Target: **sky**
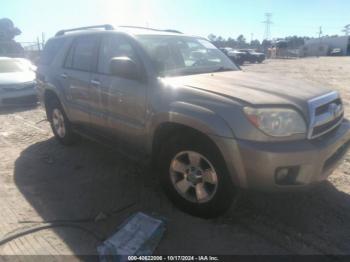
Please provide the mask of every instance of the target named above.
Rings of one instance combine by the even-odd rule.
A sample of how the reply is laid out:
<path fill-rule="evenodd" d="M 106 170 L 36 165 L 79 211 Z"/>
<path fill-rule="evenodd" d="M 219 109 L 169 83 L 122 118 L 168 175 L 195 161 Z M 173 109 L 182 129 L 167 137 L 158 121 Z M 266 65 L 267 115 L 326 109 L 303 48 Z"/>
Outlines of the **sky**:
<path fill-rule="evenodd" d="M 197 35 L 206 37 L 212 33 L 218 36 L 237 38 L 238 35 L 243 34 L 249 42 L 253 38 L 263 40 L 265 28 L 263 23 L 265 19 L 264 14 L 268 12 L 272 13 L 271 38 L 278 38 L 293 35 L 317 37 L 320 25 L 324 35 L 345 34 L 341 32 L 345 25 L 350 24 L 350 0 L 344 0 L 147 0 L 37 0 L 0 0 L 0 18 L 5 17 L 10 18 L 23 33 L 15 39 L 18 41 L 25 42 L 34 41 L 44 33 L 46 39 L 53 36 L 58 30 L 68 28 L 100 24 L 145 26 L 164 29 L 176 29 L 188 34 Z"/>

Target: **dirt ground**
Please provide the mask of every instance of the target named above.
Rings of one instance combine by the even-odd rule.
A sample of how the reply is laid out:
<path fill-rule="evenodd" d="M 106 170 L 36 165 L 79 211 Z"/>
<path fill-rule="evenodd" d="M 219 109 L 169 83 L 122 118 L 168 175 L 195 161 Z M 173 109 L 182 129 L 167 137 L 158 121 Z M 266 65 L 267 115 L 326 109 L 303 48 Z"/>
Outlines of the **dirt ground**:
<path fill-rule="evenodd" d="M 34 226 L 75 221 L 77 225 L 96 232 L 101 238 L 105 238 L 116 232 L 118 226 L 126 218 L 139 210 L 164 217 L 167 221 L 167 230 L 155 253 L 160 254 L 294 254 L 350 254 L 350 153 L 342 164 L 327 181 L 307 192 L 276 194 L 250 193 L 242 192 L 227 214 L 219 218 L 208 220 L 193 217 L 183 213 L 172 206 L 163 194 L 154 174 L 134 161 L 129 160 L 109 149 L 90 141 L 84 140 L 72 147 L 63 147 L 54 140 L 43 111 L 39 108 L 4 110 L 0 112 L 0 237 Z M 327 86 L 340 91 L 348 108 L 346 115 L 350 117 L 350 58 L 309 58 L 297 60 L 269 60 L 262 64 L 244 66 L 243 70 L 263 73 L 271 72 L 309 80 L 323 86 Z M 80 255 L 95 254 L 99 239 L 80 229 L 63 227 L 44 230 L 27 235 L 0 246 L 0 255 L 47 255 L 54 259 L 56 255 L 74 255 L 77 260 Z M 105 219 L 94 221 L 100 213 L 107 215 Z"/>

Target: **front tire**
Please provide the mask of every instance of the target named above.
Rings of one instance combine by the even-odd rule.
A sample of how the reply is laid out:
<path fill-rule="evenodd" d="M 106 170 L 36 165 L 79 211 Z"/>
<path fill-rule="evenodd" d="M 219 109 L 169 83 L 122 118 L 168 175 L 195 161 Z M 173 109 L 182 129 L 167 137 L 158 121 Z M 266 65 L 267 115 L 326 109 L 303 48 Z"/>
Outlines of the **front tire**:
<path fill-rule="evenodd" d="M 215 217 L 223 213 L 230 207 L 235 190 L 227 173 L 223 159 L 215 146 L 205 139 L 200 139 L 193 137 L 185 139 L 179 137 L 175 137 L 166 144 L 161 151 L 160 168 L 160 180 L 165 192 L 174 205 L 184 211 L 193 215 L 206 218 Z"/>
<path fill-rule="evenodd" d="M 48 119 L 55 137 L 61 144 L 66 145 L 71 145 L 75 143 L 78 136 L 74 133 L 70 123 L 65 113 L 61 104 L 57 98 L 53 98 L 48 101 L 47 107 L 46 105 Z"/>

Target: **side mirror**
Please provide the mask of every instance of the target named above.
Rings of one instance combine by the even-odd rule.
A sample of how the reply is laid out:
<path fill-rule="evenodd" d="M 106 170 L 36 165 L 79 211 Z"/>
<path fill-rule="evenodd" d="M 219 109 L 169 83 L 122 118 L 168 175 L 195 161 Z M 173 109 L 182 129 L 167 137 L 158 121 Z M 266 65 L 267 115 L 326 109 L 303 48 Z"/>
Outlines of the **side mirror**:
<path fill-rule="evenodd" d="M 142 78 L 141 77 L 140 71 L 138 66 L 133 60 L 128 57 L 115 57 L 111 59 L 110 64 L 110 73 L 113 75 L 128 79 L 134 80 L 138 80 Z"/>

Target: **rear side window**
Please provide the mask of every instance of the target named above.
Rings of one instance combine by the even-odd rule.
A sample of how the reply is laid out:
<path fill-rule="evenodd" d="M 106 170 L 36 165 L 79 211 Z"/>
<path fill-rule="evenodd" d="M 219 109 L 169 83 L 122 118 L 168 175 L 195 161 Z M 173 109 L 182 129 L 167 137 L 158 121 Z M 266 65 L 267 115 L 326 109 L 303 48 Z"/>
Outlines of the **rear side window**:
<path fill-rule="evenodd" d="M 56 55 L 64 44 L 66 39 L 64 38 L 60 38 L 56 39 L 49 39 L 45 46 L 42 54 L 40 58 L 40 62 L 38 62 L 42 65 L 50 65 L 53 61 Z"/>
<path fill-rule="evenodd" d="M 97 36 L 84 36 L 76 39 L 73 43 L 66 57 L 64 65 L 67 69 L 68 68 L 81 71 L 92 71 L 96 63 L 96 58 Z"/>

